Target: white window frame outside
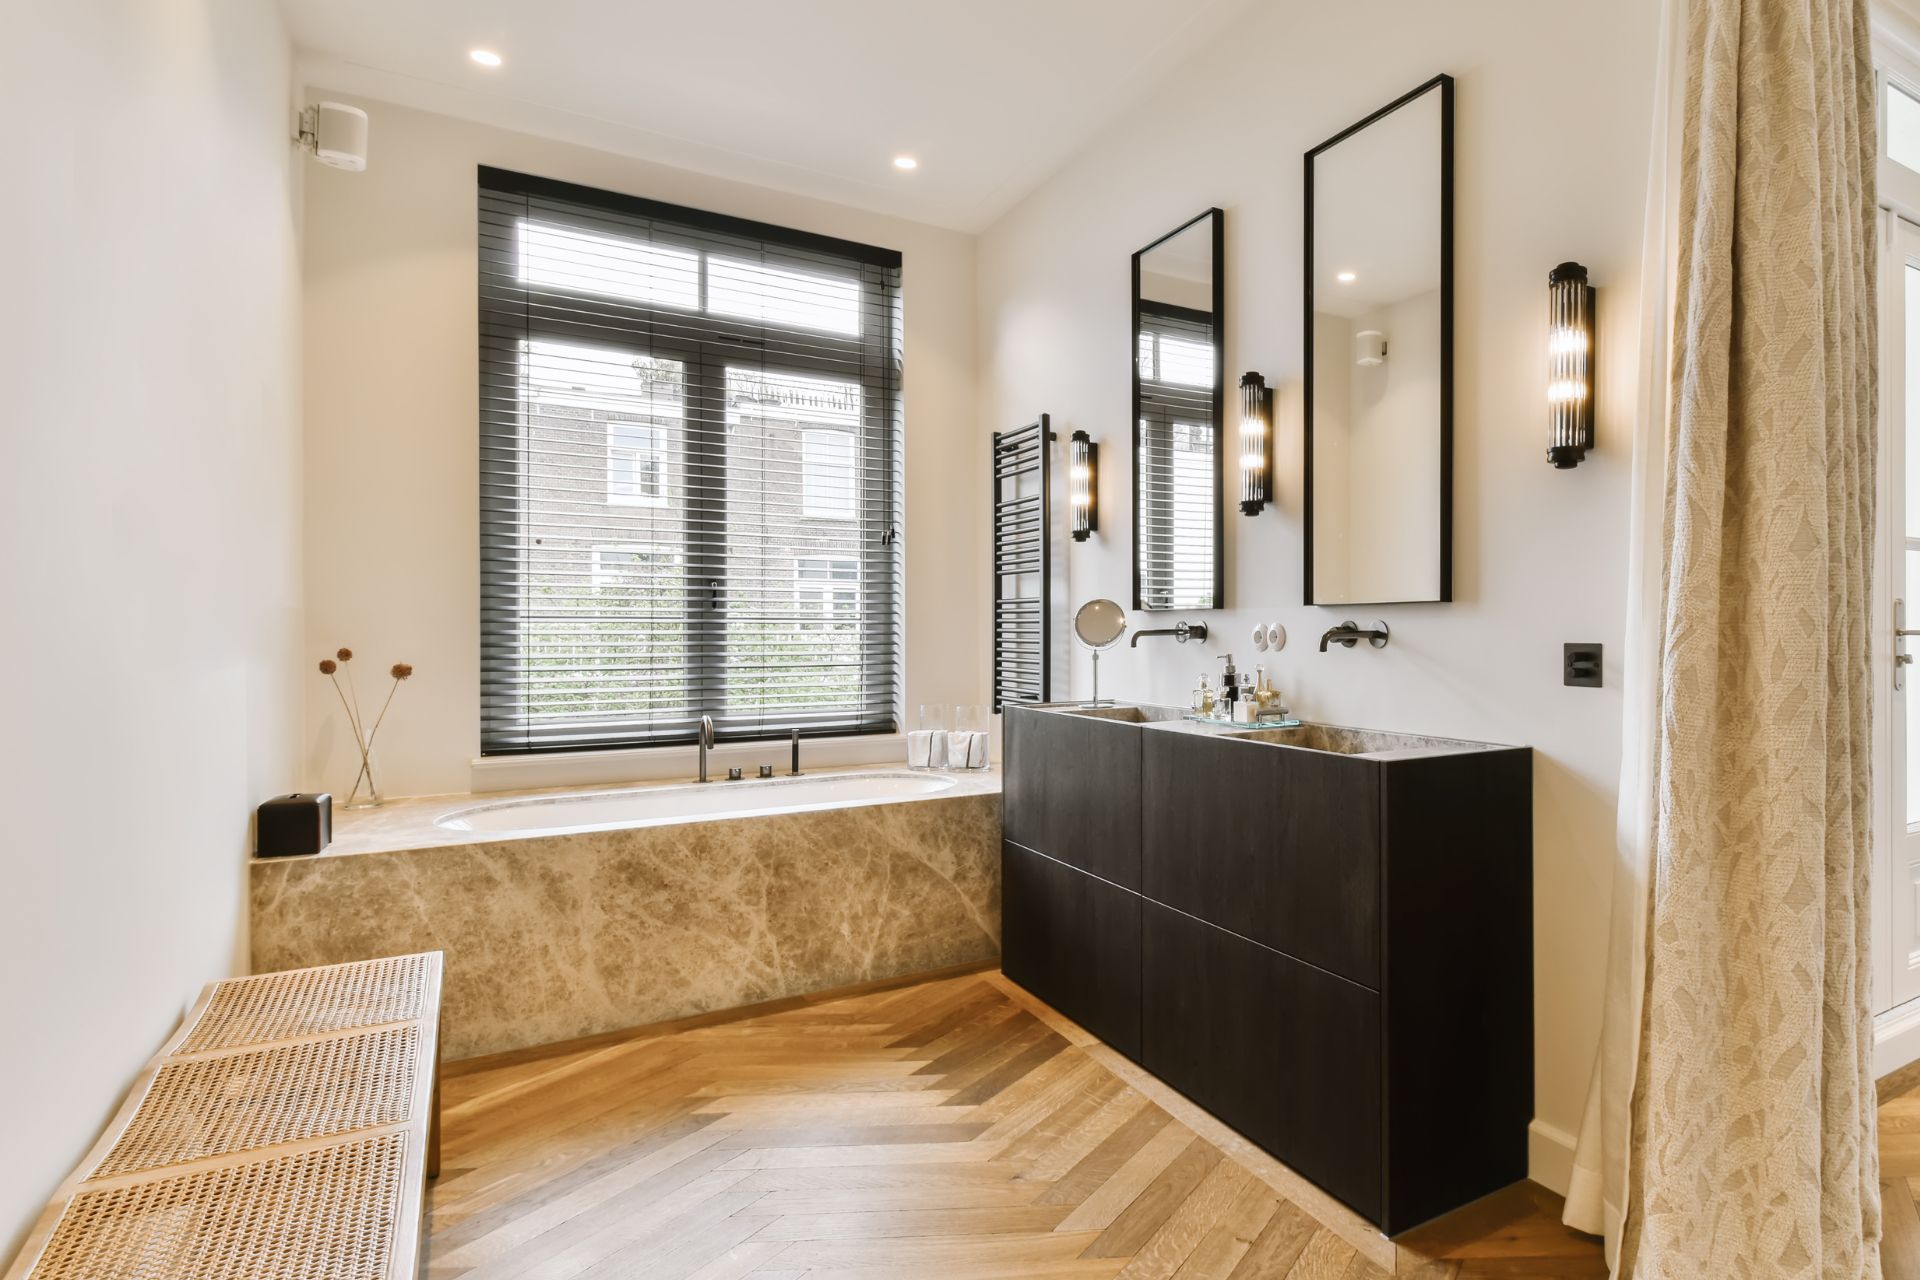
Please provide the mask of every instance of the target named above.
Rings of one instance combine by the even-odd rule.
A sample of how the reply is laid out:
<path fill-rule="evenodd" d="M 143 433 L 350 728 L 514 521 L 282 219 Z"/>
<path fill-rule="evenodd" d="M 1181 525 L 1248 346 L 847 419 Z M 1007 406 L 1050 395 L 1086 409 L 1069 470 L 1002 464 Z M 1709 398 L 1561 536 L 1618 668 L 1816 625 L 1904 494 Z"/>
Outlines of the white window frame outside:
<path fill-rule="evenodd" d="M 795 558 L 795 600 L 801 611 L 817 610 L 819 621 L 825 624 L 841 622 L 856 623 L 860 604 L 860 565 L 858 557 L 837 555 L 803 555 Z M 842 569 L 851 571 L 851 577 L 838 576 Z M 821 576 L 808 576 L 810 568 Z M 840 607 L 843 596 L 846 605 Z"/>
<path fill-rule="evenodd" d="M 858 460 L 858 440 L 855 432 L 836 428 L 809 428 L 801 431 L 802 514 L 809 519 L 851 521 L 857 516 Z M 845 450 L 844 482 L 832 474 L 825 458 L 816 459 L 816 442 L 823 443 L 833 440 L 835 450 Z M 839 460 L 836 456 L 833 469 L 837 469 Z"/>
<path fill-rule="evenodd" d="M 618 584 L 622 574 L 610 566 L 611 556 L 626 555 L 656 558 L 665 568 L 678 569 L 679 555 L 667 544 L 649 543 L 594 544 L 591 550 L 591 584 L 594 590 L 599 591 Z"/>
<path fill-rule="evenodd" d="M 668 428 L 657 422 L 608 420 L 605 425 L 607 468 L 606 498 L 609 505 L 663 508 L 667 503 L 667 474 L 669 455 L 666 439 Z M 620 441 L 622 431 L 648 434 L 652 439 L 650 445 L 637 445 Z M 640 467 L 649 461 L 653 468 L 653 493 L 645 493 Z M 622 470 L 629 467 L 632 480 L 621 479 Z"/>

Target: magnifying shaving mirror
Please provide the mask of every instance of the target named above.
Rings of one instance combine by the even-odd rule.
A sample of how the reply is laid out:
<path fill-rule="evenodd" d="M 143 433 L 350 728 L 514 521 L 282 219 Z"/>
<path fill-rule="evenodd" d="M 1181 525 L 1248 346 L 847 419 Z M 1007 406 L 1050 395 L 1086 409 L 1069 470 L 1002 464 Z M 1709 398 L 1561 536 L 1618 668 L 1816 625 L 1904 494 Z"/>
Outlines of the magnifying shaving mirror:
<path fill-rule="evenodd" d="M 1093 673 L 1091 706 L 1107 705 L 1100 699 L 1098 687 L 1098 671 L 1101 652 L 1116 645 L 1126 632 L 1128 624 L 1126 613 L 1116 602 L 1108 599 L 1094 599 L 1083 604 L 1076 613 L 1073 626 L 1076 637 L 1092 654 Z"/>

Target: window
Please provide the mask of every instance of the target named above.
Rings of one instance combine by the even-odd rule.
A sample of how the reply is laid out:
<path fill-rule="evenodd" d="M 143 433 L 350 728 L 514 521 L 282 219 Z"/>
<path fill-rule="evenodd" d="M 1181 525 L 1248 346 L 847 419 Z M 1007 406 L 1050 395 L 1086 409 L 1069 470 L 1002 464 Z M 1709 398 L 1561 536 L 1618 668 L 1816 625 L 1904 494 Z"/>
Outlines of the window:
<path fill-rule="evenodd" d="M 802 472 L 803 512 L 808 518 L 844 520 L 853 518 L 855 511 L 855 461 L 854 436 L 848 431 L 824 430 L 804 430 L 802 434 Z"/>
<path fill-rule="evenodd" d="M 591 582 L 596 590 L 639 594 L 652 593 L 658 595 L 663 603 L 677 603 L 680 588 L 678 556 L 657 544 L 617 544 L 594 546 L 592 554 Z"/>
<path fill-rule="evenodd" d="M 796 560 L 796 600 L 801 617 L 812 615 L 828 626 L 847 626 L 857 619 L 859 570 L 858 561 L 850 558 L 807 557 Z"/>
<path fill-rule="evenodd" d="M 665 448 L 661 428 L 652 424 L 629 421 L 612 421 L 607 424 L 607 453 L 608 463 L 607 496 L 609 502 L 618 504 L 658 506 L 664 503 Z"/>
<path fill-rule="evenodd" d="M 1920 100 L 1899 86 L 1888 84 L 1886 90 L 1886 137 L 1884 147 L 1887 158 L 1911 171 L 1920 172 Z"/>
<path fill-rule="evenodd" d="M 899 256 L 893 252 L 482 168 L 480 224 L 482 748 L 485 755 L 693 742 L 704 714 L 722 739 L 893 731 L 897 725 L 899 642 L 900 407 Z"/>

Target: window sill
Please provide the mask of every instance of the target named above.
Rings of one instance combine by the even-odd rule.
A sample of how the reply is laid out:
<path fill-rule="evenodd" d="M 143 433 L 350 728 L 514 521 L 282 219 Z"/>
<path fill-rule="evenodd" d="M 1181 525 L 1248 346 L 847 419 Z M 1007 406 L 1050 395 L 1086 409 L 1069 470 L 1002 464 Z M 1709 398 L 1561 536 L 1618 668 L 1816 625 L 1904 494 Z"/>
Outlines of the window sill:
<path fill-rule="evenodd" d="M 559 753 L 474 759 L 470 765 L 470 791 L 476 793 L 566 786 L 697 778 L 699 749 L 690 745 L 566 753 Z M 906 737 L 896 733 L 802 740 L 801 753 L 802 769 L 868 764 L 897 764 L 905 768 Z M 724 778 L 729 767 L 741 767 L 748 778 L 755 775 L 760 764 L 771 763 L 781 775 L 790 767 L 790 745 L 786 740 L 717 744 L 709 753 L 709 775 Z"/>

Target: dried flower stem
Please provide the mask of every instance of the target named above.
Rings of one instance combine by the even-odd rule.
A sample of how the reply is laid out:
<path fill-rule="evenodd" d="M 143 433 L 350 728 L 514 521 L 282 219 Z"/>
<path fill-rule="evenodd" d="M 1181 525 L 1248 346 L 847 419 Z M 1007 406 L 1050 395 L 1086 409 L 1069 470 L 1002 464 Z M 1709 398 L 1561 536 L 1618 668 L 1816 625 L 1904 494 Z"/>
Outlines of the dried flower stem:
<path fill-rule="evenodd" d="M 363 756 L 370 747 L 370 740 L 364 732 L 364 720 L 361 714 L 357 698 L 357 690 L 352 676 L 350 663 L 344 661 L 340 664 L 346 670 L 348 691 L 352 701 L 352 715 L 355 732 L 362 742 Z"/>
<path fill-rule="evenodd" d="M 367 749 L 369 753 L 395 695 L 401 683 L 400 678 L 395 678 L 367 739 Z"/>
<path fill-rule="evenodd" d="M 363 776 L 371 793 L 374 785 L 370 769 L 370 740 L 363 735 L 353 707 L 349 705 L 347 694 L 341 687 L 337 676 L 329 672 L 329 677 L 348 717 L 350 726 L 354 732 L 361 759 L 361 767 L 355 779 L 347 801 L 349 805 L 356 799 Z"/>

